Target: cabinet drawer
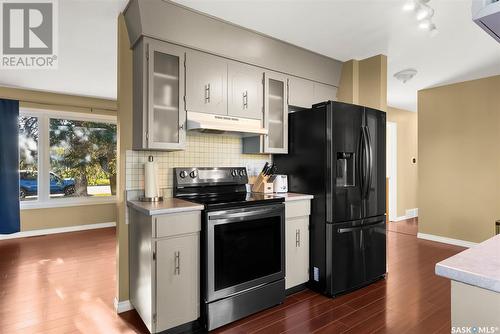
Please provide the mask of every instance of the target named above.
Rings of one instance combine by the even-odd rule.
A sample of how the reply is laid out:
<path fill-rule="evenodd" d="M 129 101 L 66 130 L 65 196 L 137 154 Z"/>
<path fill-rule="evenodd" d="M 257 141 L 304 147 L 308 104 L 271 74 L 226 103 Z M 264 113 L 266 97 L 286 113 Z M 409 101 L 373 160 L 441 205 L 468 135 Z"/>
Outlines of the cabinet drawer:
<path fill-rule="evenodd" d="M 201 214 L 200 210 L 195 212 L 191 212 L 170 214 L 162 215 L 154 217 L 154 221 L 156 225 L 156 233 L 154 237 L 158 238 L 178 235 L 197 232 L 201 230 Z"/>
<path fill-rule="evenodd" d="M 298 200 L 300 201 L 295 201 L 285 202 L 285 215 L 286 219 L 297 217 L 308 216 L 310 215 L 310 200 Z"/>

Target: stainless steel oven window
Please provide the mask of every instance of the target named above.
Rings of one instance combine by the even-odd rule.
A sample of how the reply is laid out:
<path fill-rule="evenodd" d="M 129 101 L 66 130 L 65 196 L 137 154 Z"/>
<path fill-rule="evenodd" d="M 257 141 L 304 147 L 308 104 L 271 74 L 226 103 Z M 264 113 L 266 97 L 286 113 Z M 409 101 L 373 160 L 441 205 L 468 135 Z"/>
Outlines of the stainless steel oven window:
<path fill-rule="evenodd" d="M 219 211 L 207 212 L 207 233 L 206 274 L 207 301 L 212 301 L 227 297 L 246 290 L 253 288 L 284 278 L 285 274 L 284 243 L 284 204 L 274 204 Z M 250 275 L 250 279 L 227 286 L 226 282 L 216 287 L 216 243 L 215 245 L 217 228 L 223 228 L 236 230 L 237 226 L 250 228 L 252 225 L 257 228 L 266 228 L 266 224 L 278 224 L 279 233 L 272 242 L 278 244 L 270 245 L 259 245 L 262 247 L 277 247 L 278 251 L 275 255 L 279 257 L 279 266 L 276 267 L 276 271 L 257 277 Z M 266 259 L 261 257 L 256 259 L 253 264 L 255 267 L 255 261 L 265 261 Z M 249 244 L 248 247 L 255 247 L 255 244 Z M 265 235 L 262 239 L 268 239 Z M 240 224 L 248 224 L 247 226 Z"/>

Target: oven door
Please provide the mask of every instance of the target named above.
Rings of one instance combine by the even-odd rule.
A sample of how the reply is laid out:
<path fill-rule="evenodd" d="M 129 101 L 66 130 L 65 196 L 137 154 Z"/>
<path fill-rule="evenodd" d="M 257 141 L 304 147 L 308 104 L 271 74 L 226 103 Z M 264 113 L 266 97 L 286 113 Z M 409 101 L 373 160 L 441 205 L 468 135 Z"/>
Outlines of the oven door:
<path fill-rule="evenodd" d="M 281 279 L 285 278 L 284 239 L 284 204 L 274 204 L 219 211 L 207 212 L 206 246 L 205 261 L 206 268 L 205 285 L 206 289 L 205 296 L 207 303 L 256 287 Z"/>

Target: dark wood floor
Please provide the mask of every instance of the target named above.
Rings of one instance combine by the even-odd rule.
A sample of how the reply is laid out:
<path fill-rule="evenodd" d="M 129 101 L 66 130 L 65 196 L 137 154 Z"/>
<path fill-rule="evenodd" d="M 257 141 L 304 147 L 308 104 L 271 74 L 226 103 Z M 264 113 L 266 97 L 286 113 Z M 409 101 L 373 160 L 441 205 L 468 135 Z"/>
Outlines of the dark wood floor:
<path fill-rule="evenodd" d="M 31 238 L 0 241 L 0 333 L 148 333 L 135 311 L 115 315 L 113 308 L 113 299 L 116 293 L 116 270 L 114 229 L 97 230 Z M 386 279 L 354 292 L 334 299 L 330 299 L 308 290 L 289 296 L 282 305 L 248 317 L 216 331 L 218 333 L 385 333 L 450 333 L 450 281 L 433 275 L 435 263 L 462 250 L 463 248 L 416 239 L 416 221 L 389 223 L 388 236 L 389 272 Z"/>

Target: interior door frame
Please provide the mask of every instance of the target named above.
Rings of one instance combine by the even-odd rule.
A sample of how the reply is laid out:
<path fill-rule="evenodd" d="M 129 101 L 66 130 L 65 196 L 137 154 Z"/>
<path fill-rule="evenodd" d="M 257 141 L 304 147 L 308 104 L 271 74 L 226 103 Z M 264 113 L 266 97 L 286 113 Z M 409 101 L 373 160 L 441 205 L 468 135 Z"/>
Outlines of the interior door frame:
<path fill-rule="evenodd" d="M 388 121 L 387 124 L 387 147 L 386 164 L 387 168 L 386 170 L 386 174 L 389 179 L 389 211 L 388 213 L 389 221 L 396 221 L 397 217 L 397 150 L 397 123 Z"/>

